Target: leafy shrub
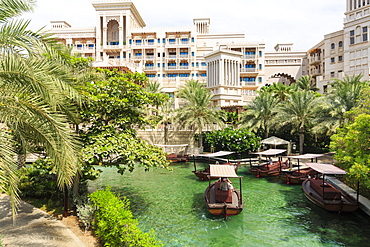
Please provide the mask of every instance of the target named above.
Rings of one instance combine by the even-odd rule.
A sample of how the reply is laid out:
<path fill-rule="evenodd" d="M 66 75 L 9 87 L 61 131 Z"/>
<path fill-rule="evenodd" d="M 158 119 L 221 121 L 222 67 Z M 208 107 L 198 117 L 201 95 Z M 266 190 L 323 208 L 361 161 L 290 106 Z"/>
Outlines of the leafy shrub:
<path fill-rule="evenodd" d="M 133 218 L 132 212 L 130 210 L 130 201 L 125 196 L 121 199 L 107 188 L 107 189 L 95 192 L 89 195 L 90 199 L 96 207 L 95 217 L 92 223 L 96 235 L 105 246 L 117 247 L 128 246 L 138 246 L 142 247 L 163 246 L 158 243 L 153 235 L 153 230 L 149 233 L 144 233 L 139 229 L 137 220 Z"/>
<path fill-rule="evenodd" d="M 210 147 L 215 147 L 215 151 L 233 151 L 239 153 L 243 153 L 243 152 L 247 153 L 250 151 L 256 151 L 260 146 L 261 138 L 257 136 L 246 128 L 241 128 L 235 129 L 232 127 L 228 127 L 221 130 L 212 131 L 203 133 L 204 137 L 204 147 L 210 151 Z"/>
<path fill-rule="evenodd" d="M 73 200 L 77 215 L 83 227 L 85 232 L 89 230 L 96 210 L 96 208 L 91 201 L 85 194 L 82 195 L 74 196 Z"/>
<path fill-rule="evenodd" d="M 63 195 L 59 188 L 58 189 L 56 172 L 55 172 L 49 159 L 39 159 L 30 165 L 26 168 L 22 168 L 22 174 L 19 187 L 21 192 L 21 196 L 26 197 L 39 198 L 43 199 L 47 199 L 55 201 L 62 201 Z"/>

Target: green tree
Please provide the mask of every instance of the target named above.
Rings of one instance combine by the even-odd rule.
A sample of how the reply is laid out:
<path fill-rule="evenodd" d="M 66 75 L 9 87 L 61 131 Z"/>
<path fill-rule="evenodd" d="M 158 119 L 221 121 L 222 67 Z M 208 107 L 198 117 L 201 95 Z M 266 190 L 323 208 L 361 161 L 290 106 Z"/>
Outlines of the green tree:
<path fill-rule="evenodd" d="M 331 138 L 331 147 L 335 152 L 335 158 L 340 166 L 349 171 L 349 175 L 360 181 L 368 188 L 370 188 L 370 181 L 369 177 L 370 171 L 370 151 L 369 147 L 370 133 L 370 115 L 366 114 L 361 114 L 355 118 L 354 122 L 347 125 L 339 129 L 337 134 L 334 134 Z"/>
<path fill-rule="evenodd" d="M 74 108 L 72 102 L 78 102 L 78 94 L 70 85 L 73 79 L 71 72 L 71 65 L 69 61 L 69 52 L 64 47 L 57 44 L 42 33 L 29 31 L 28 27 L 29 21 L 16 18 L 26 11 L 32 11 L 34 1 L 6 0 L 0 0 L 0 7 L 0 92 L 0 121 L 2 125 L 1 134 L 2 138 L 9 138 L 9 133 L 13 135 L 20 152 L 33 151 L 35 147 L 43 149 L 53 162 L 59 187 L 69 186 L 78 169 L 79 162 L 76 154 L 80 149 L 79 142 L 69 127 L 69 116 L 73 116 Z M 0 186 L 12 196 L 13 213 L 15 213 L 15 206 L 17 202 L 17 175 L 14 169 L 14 143 L 4 140 L 2 144 L 1 167 Z"/>
<path fill-rule="evenodd" d="M 294 127 L 292 131 L 296 130 L 299 134 L 299 150 L 302 155 L 304 148 L 304 141 L 306 129 L 312 122 L 317 116 L 318 108 L 317 100 L 315 94 L 311 91 L 297 91 L 290 94 L 285 102 L 280 102 L 274 110 L 276 114 L 275 120 L 274 120 L 277 126 L 291 125 Z"/>
<path fill-rule="evenodd" d="M 268 89 L 267 91 L 271 92 L 272 96 L 279 99 L 279 101 L 286 101 L 288 96 L 293 90 L 294 89 L 290 86 L 287 86 L 281 83 L 273 83 Z"/>
<path fill-rule="evenodd" d="M 298 90 L 314 91 L 318 91 L 319 89 L 315 87 L 315 86 L 312 82 L 312 76 L 306 75 L 301 77 L 300 77 L 295 84 L 292 85 L 292 88 L 297 91 Z"/>
<path fill-rule="evenodd" d="M 269 135 L 270 129 L 274 126 L 273 119 L 276 113 L 273 109 L 275 108 L 279 101 L 277 97 L 274 97 L 272 93 L 268 92 L 260 92 L 260 94 L 251 102 L 246 106 L 246 111 L 243 112 L 240 117 L 241 126 L 250 128 L 253 132 L 254 131 L 262 130 L 266 139 Z"/>
<path fill-rule="evenodd" d="M 83 155 L 83 160 L 90 165 L 99 165 L 116 167 L 121 174 L 127 169 L 131 172 L 138 163 L 147 170 L 152 167 L 167 167 L 167 163 L 165 155 L 160 148 L 151 145 L 137 138 L 135 129 L 144 126 L 148 124 L 146 116 L 146 106 L 153 103 L 153 94 L 146 91 L 143 87 L 132 80 L 132 74 L 123 74 L 116 72 L 102 71 L 109 77 L 104 81 L 86 82 L 84 87 L 81 89 L 86 98 L 87 102 L 81 114 L 83 121 L 86 126 L 82 134 L 85 146 L 82 151 Z M 85 172 L 91 173 L 91 166 L 85 166 Z"/>
<path fill-rule="evenodd" d="M 214 129 L 214 125 L 219 126 L 223 126 L 224 122 L 224 118 L 221 111 L 215 109 L 212 105 L 212 101 L 213 95 L 210 94 L 209 90 L 205 88 L 203 84 L 196 81 L 191 80 L 186 82 L 186 84 L 179 89 L 179 93 L 178 95 L 184 99 L 186 103 L 184 106 L 178 109 L 177 116 L 178 121 L 181 127 L 187 128 L 192 127 L 199 136 L 199 147 L 202 147 L 203 140 L 202 139 L 202 134 L 203 127 L 208 126 Z"/>

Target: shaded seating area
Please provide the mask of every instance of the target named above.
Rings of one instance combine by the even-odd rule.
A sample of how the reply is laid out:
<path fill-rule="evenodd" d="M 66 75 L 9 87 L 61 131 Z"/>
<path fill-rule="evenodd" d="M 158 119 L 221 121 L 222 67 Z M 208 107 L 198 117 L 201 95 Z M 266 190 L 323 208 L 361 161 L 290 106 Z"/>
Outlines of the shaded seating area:
<path fill-rule="evenodd" d="M 215 182 L 214 188 L 215 190 L 215 201 L 219 203 L 221 202 L 232 203 L 232 189 L 226 190 L 228 191 L 219 190 L 219 189 L 221 182 Z"/>
<path fill-rule="evenodd" d="M 310 187 L 314 190 L 325 200 L 341 200 L 341 192 L 337 189 L 335 188 L 331 185 L 325 182 L 323 184 L 323 180 L 318 180 L 310 180 Z"/>

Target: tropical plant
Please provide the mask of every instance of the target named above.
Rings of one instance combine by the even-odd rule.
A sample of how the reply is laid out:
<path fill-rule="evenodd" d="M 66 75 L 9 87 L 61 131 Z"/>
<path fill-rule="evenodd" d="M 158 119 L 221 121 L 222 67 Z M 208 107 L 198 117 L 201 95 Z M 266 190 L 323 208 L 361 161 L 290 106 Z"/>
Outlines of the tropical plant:
<path fill-rule="evenodd" d="M 159 118 L 160 118 L 157 124 L 157 128 L 161 125 L 163 125 L 164 133 L 164 144 L 166 145 L 168 144 L 169 134 L 169 128 L 171 124 L 174 125 L 176 124 L 175 115 L 175 110 L 173 106 L 174 102 L 174 98 L 170 98 L 167 102 L 162 103 L 159 107 L 158 112 Z"/>
<path fill-rule="evenodd" d="M 16 151 L 24 155 L 26 151 L 32 151 L 36 148 L 43 148 L 52 161 L 56 174 L 59 187 L 69 186 L 78 169 L 78 158 L 76 154 L 79 150 L 79 144 L 76 137 L 69 127 L 70 121 L 75 109 L 71 102 L 77 102 L 78 94 L 70 85 L 74 77 L 71 73 L 71 65 L 69 61 L 69 51 L 63 46 L 57 44 L 46 35 L 39 32 L 28 31 L 29 20 L 15 19 L 26 11 L 32 11 L 34 1 L 14 0 L 0 0 L 0 7 L 0 93 L 0 122 L 3 124 L 1 138 L 8 137 L 11 132 L 18 147 Z M 0 177 L 0 184 L 12 197 L 13 212 L 15 217 L 15 209 L 17 194 L 17 175 L 14 171 L 13 160 L 14 144 L 9 141 L 3 141 L 2 146 L 0 169 L 4 173 Z"/>
<path fill-rule="evenodd" d="M 168 164 L 166 160 L 166 156 L 160 148 L 153 146 L 137 138 L 135 129 L 144 126 L 148 124 L 146 117 L 146 106 L 153 103 L 153 93 L 146 92 L 142 86 L 137 84 L 131 79 L 132 75 L 101 70 L 108 78 L 104 81 L 86 82 L 84 87 L 81 90 L 86 98 L 87 103 L 81 112 L 83 122 L 86 126 L 81 133 L 85 144 L 82 150 L 82 158 L 85 163 L 84 172 L 88 174 L 95 174 L 93 165 L 101 165 L 105 166 L 116 167 L 121 174 L 127 169 L 132 172 L 136 164 L 140 164 L 146 171 L 152 167 L 159 167 L 166 168 Z"/>
<path fill-rule="evenodd" d="M 318 91 L 319 89 L 313 85 L 312 80 L 312 76 L 308 75 L 307 75 L 300 77 L 295 84 L 292 85 L 292 88 L 295 90 L 299 90 L 314 91 Z"/>
<path fill-rule="evenodd" d="M 304 146 L 304 140 L 306 129 L 312 122 L 317 116 L 318 109 L 319 105 L 317 104 L 318 100 L 316 98 L 315 94 L 311 91 L 297 91 L 290 94 L 285 102 L 280 102 L 274 110 L 276 114 L 274 121 L 278 126 L 291 125 L 294 127 L 291 131 L 297 131 L 299 134 L 299 150 L 302 155 Z"/>
<path fill-rule="evenodd" d="M 186 84 L 179 89 L 179 94 L 185 100 L 186 104 L 182 107 L 178 109 L 177 114 L 177 118 L 179 123 L 181 127 L 187 128 L 191 127 L 195 130 L 193 131 L 199 135 L 199 147 L 202 147 L 203 140 L 202 139 L 202 134 L 203 127 L 208 126 L 211 128 L 215 128 L 214 125 L 219 126 L 223 126 L 224 122 L 223 121 L 224 117 L 221 111 L 215 109 L 212 105 L 212 101 L 213 95 L 210 94 L 209 90 L 205 88 L 203 84 L 196 81 L 191 80 L 186 82 Z"/>
<path fill-rule="evenodd" d="M 335 150 L 335 158 L 340 166 L 349 171 L 349 175 L 358 180 L 369 189 L 370 187 L 370 179 L 369 175 L 370 171 L 370 152 L 369 148 L 370 132 L 370 115 L 366 114 L 361 114 L 355 118 L 354 122 L 347 125 L 339 129 L 337 134 L 334 134 L 331 138 L 331 147 L 334 152 Z"/>
<path fill-rule="evenodd" d="M 204 137 L 204 144 L 208 147 L 214 147 L 216 151 L 231 151 L 239 153 L 247 153 L 251 151 L 256 151 L 260 146 L 261 138 L 257 136 L 248 129 L 246 128 L 239 128 L 235 129 L 232 127 L 228 127 L 221 130 L 208 131 L 203 133 Z"/>
<path fill-rule="evenodd" d="M 273 83 L 272 85 L 267 88 L 269 89 L 265 91 L 271 92 L 274 98 L 278 98 L 280 102 L 281 101 L 286 101 L 286 100 L 288 96 L 293 90 L 294 89 L 290 86 L 287 86 L 281 83 Z"/>
<path fill-rule="evenodd" d="M 242 127 L 247 127 L 254 131 L 262 130 L 266 139 L 269 135 L 270 129 L 274 126 L 273 119 L 276 113 L 273 109 L 278 103 L 278 98 L 273 96 L 273 94 L 269 92 L 260 92 L 260 94 L 251 102 L 245 107 L 247 109 L 240 116 L 240 122 Z"/>

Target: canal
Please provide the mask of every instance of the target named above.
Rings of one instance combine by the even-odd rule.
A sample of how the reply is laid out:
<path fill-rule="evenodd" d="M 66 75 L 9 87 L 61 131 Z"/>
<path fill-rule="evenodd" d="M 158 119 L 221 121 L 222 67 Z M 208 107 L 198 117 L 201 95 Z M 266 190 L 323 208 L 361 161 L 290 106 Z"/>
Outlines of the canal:
<path fill-rule="evenodd" d="M 157 237 L 165 246 L 200 246 L 204 247 L 221 246 L 235 247 L 246 246 L 370 246 L 370 218 L 360 210 L 353 213 L 338 214 L 326 211 L 316 206 L 306 199 L 300 185 L 286 185 L 276 177 L 266 178 L 257 178 L 250 174 L 247 166 L 242 166 L 238 171 L 238 175 L 243 177 L 242 182 L 244 206 L 243 212 L 239 215 L 230 217 L 226 220 L 208 213 L 203 197 L 203 193 L 208 185 L 208 181 L 201 181 L 192 173 L 193 163 L 179 163 L 170 165 L 174 170 L 153 169 L 147 173 L 139 166 L 133 173 L 128 172 L 123 175 L 118 174 L 114 168 L 101 168 L 103 172 L 98 180 L 89 183 L 90 190 L 100 189 L 110 185 L 112 190 L 130 198 L 133 213 L 140 223 L 140 227 L 144 232 L 154 229 Z M 231 179 L 235 187 L 239 188 L 239 179 Z M 198 163 L 198 167 L 207 165 Z"/>

